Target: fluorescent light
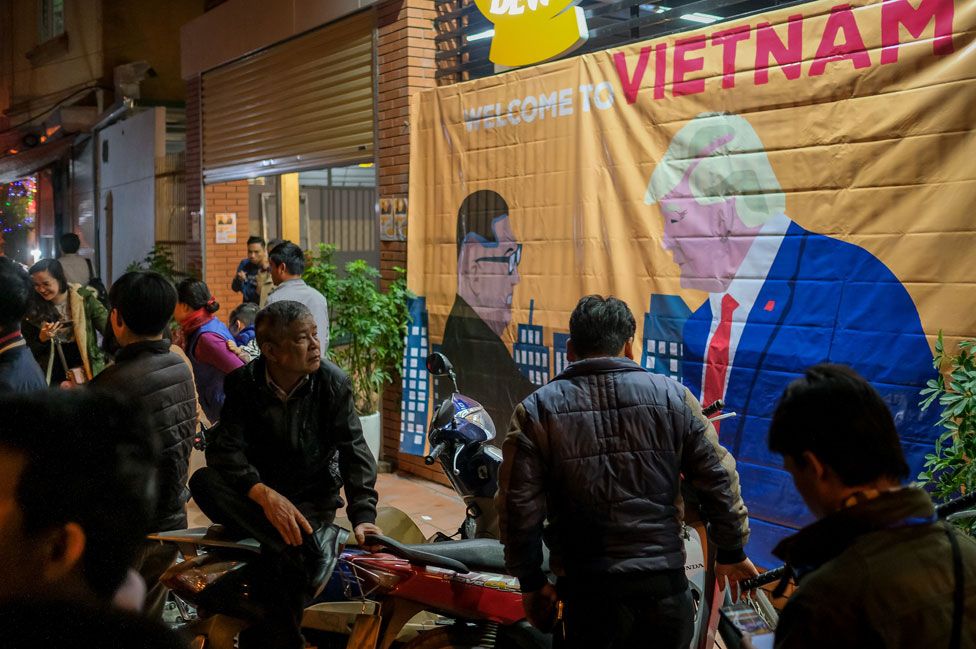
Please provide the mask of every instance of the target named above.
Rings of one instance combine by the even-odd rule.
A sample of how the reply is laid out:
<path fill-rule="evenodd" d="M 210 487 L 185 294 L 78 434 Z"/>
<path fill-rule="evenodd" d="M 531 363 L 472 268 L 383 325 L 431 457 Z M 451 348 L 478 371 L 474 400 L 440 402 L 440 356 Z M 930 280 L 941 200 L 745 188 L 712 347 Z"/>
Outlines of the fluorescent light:
<path fill-rule="evenodd" d="M 639 5 L 640 9 L 651 13 L 658 14 L 670 11 L 671 8 L 667 6 L 647 3 Z"/>
<path fill-rule="evenodd" d="M 721 17 L 700 13 L 681 14 L 680 18 L 691 22 L 694 22 L 704 24 L 710 24 L 721 20 Z"/>
<path fill-rule="evenodd" d="M 469 34 L 466 38 L 468 42 L 480 40 L 490 38 L 494 36 L 494 29 L 488 29 L 488 30 L 470 35 Z"/>
<path fill-rule="evenodd" d="M 372 168 L 374 165 L 374 163 L 360 163 L 359 162 L 358 167 L 363 168 Z"/>

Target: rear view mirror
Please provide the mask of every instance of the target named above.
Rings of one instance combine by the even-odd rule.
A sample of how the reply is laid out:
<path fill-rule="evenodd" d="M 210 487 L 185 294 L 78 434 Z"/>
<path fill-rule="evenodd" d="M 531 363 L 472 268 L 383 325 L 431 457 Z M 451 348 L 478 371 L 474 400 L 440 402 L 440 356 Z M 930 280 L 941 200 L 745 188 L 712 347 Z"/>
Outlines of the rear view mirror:
<path fill-rule="evenodd" d="M 426 358 L 426 367 L 429 373 L 436 376 L 440 376 L 448 374 L 452 372 L 453 368 L 448 358 L 443 354 L 439 352 L 433 352 Z"/>

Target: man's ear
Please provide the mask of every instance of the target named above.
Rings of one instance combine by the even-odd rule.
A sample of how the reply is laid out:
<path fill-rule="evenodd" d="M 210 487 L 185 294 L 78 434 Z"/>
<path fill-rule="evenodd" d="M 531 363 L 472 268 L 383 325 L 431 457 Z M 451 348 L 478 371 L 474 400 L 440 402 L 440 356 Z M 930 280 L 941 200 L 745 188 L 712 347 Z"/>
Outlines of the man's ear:
<path fill-rule="evenodd" d="M 624 345 L 622 352 L 622 356 L 630 360 L 634 360 L 633 347 L 634 338 L 632 336 Z"/>
<path fill-rule="evenodd" d="M 260 353 L 267 359 L 274 363 L 278 362 L 275 347 L 272 343 L 267 341 L 260 345 L 259 344 Z"/>
<path fill-rule="evenodd" d="M 124 322 L 122 318 L 120 313 L 117 308 L 113 308 L 111 312 L 112 323 L 114 324 L 116 328 L 121 329 L 124 327 Z"/>
<path fill-rule="evenodd" d="M 808 450 L 803 452 L 802 457 L 808 471 L 819 481 L 824 480 L 829 470 L 826 465 L 821 462 L 817 456 L 811 451 Z"/>
<path fill-rule="evenodd" d="M 572 339 L 568 339 L 566 344 L 567 348 L 567 359 L 569 363 L 576 362 L 578 358 Z"/>
<path fill-rule="evenodd" d="M 86 546 L 86 536 L 82 527 L 76 523 L 70 521 L 60 528 L 49 533 L 42 542 L 42 554 L 44 562 L 42 577 L 46 583 L 53 583 L 61 580 L 79 566 Z"/>

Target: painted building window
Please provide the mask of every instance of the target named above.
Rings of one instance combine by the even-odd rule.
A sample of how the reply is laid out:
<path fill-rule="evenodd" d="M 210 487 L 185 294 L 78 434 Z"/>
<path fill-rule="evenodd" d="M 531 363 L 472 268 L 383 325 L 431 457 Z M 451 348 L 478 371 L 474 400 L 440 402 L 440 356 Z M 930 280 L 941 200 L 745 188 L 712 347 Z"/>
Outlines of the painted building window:
<path fill-rule="evenodd" d="M 64 0 L 39 0 L 39 9 L 38 13 L 39 21 L 39 42 L 43 43 L 64 33 Z"/>

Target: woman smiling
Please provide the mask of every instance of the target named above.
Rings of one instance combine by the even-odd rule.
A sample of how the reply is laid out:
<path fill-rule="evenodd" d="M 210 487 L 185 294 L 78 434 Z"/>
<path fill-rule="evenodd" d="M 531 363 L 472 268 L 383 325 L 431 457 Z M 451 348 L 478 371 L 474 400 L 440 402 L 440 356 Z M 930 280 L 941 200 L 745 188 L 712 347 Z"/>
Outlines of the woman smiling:
<path fill-rule="evenodd" d="M 49 385 L 57 386 L 64 380 L 78 381 L 68 376 L 65 369 L 82 368 L 85 380 L 90 380 L 105 367 L 105 358 L 99 346 L 98 334 L 103 334 L 107 325 L 107 311 L 99 301 L 95 290 L 76 284 L 68 284 L 61 263 L 53 259 L 43 259 L 29 269 L 35 291 L 21 331 L 38 362 L 47 373 Z M 56 349 L 58 344 L 64 356 L 63 363 Z"/>

